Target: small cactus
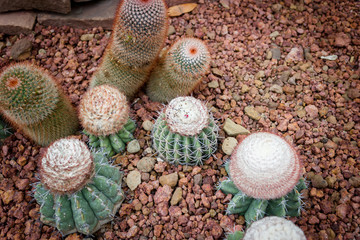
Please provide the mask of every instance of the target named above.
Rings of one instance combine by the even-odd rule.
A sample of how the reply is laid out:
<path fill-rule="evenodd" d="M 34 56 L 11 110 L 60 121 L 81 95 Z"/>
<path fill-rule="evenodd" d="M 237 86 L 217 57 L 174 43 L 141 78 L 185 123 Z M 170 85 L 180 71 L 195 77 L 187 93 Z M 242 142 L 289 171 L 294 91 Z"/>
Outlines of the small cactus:
<path fill-rule="evenodd" d="M 87 91 L 84 95 L 79 106 L 79 115 L 80 121 L 84 129 L 84 133 L 89 136 L 89 145 L 96 148 L 101 147 L 108 156 L 112 156 L 116 153 L 121 152 L 125 150 L 125 144 L 135 138 L 132 135 L 135 129 L 135 123 L 129 119 L 129 106 L 125 96 L 116 88 L 109 85 L 101 85 Z"/>
<path fill-rule="evenodd" d="M 227 234 L 226 236 L 226 240 L 239 240 L 243 239 L 244 235 L 244 232 L 240 231 L 235 231 L 235 232 Z"/>
<path fill-rule="evenodd" d="M 6 138 L 12 134 L 12 129 L 3 121 L 1 117 L 0 118 L 0 140 Z"/>
<path fill-rule="evenodd" d="M 261 218 L 266 215 L 285 216 L 299 216 L 302 202 L 300 192 L 307 187 L 303 179 L 300 179 L 301 171 L 300 162 L 297 154 L 293 148 L 283 139 L 277 135 L 265 132 L 260 132 L 249 135 L 241 142 L 237 146 L 231 156 L 230 163 L 226 164 L 225 168 L 231 178 L 221 182 L 219 187 L 224 193 L 234 195 L 228 206 L 227 212 L 230 214 L 240 214 L 245 216 L 245 219 L 248 224 Z"/>
<path fill-rule="evenodd" d="M 25 63 L 19 63 L 8 66 L 0 75 L 0 109 L 6 119 L 13 125 L 21 129 L 26 135 L 37 143 L 44 146 L 49 144 L 55 140 L 72 134 L 78 129 L 78 121 L 75 110 L 64 94 L 56 84 L 56 80 L 42 69 Z"/>
<path fill-rule="evenodd" d="M 40 172 L 41 182 L 36 185 L 34 196 L 40 207 L 40 220 L 44 223 L 57 228 L 62 234 L 66 235 L 75 232 L 79 232 L 88 235 L 98 230 L 100 226 L 110 221 L 119 208 L 124 198 L 123 192 L 121 188 L 122 174 L 118 169 L 110 165 L 102 152 L 91 153 L 86 144 L 74 138 L 67 138 L 58 140 L 51 144 L 46 150 L 40 162 Z"/>
<path fill-rule="evenodd" d="M 280 217 L 273 216 L 271 217 L 266 217 L 251 224 L 249 228 L 246 231 L 243 240 L 302 240 L 306 240 L 306 238 L 303 231 L 292 222 Z"/>
<path fill-rule="evenodd" d="M 202 164 L 202 161 L 210 157 L 213 152 L 217 150 L 217 146 L 218 128 L 213 118 L 209 113 L 205 105 L 201 101 L 191 97 L 179 97 L 172 100 L 166 108 L 162 112 L 155 123 L 152 132 L 153 146 L 158 151 L 159 155 L 167 161 L 174 164 L 191 165 L 197 165 Z"/>
<path fill-rule="evenodd" d="M 202 40 L 194 38 L 182 38 L 173 44 L 167 52 L 163 54 L 159 64 L 153 71 L 147 84 L 146 91 L 152 101 L 167 102 L 176 97 L 187 95 L 192 92 L 194 88 L 198 85 L 204 73 L 209 69 L 210 63 L 210 55 L 207 47 Z"/>

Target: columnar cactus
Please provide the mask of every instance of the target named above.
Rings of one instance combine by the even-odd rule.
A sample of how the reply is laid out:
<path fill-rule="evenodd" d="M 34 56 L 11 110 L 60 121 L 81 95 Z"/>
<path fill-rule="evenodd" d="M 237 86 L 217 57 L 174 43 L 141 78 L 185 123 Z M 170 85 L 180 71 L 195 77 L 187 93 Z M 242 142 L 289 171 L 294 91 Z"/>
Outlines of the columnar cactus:
<path fill-rule="evenodd" d="M 168 27 L 167 8 L 164 0 L 125 0 L 120 3 L 118 8 L 113 27 L 113 34 L 105 53 L 99 68 L 92 78 L 90 84 L 91 87 L 104 84 L 114 85 L 128 97 L 131 98 L 145 82 L 148 78 L 152 69 L 165 42 Z"/>
<path fill-rule="evenodd" d="M 162 57 L 158 66 L 157 65 L 153 71 L 147 84 L 146 91 L 152 101 L 167 102 L 176 97 L 187 95 L 192 92 L 194 88 L 198 85 L 204 73 L 209 69 L 210 63 L 210 55 L 207 47 L 204 42 L 199 39 L 193 38 L 182 38 L 173 44 L 167 52 Z"/>
<path fill-rule="evenodd" d="M 1 118 L 0 116 L 0 139 L 4 139 L 11 135 L 12 134 L 12 130 Z"/>
<path fill-rule="evenodd" d="M 243 240 L 289 240 L 287 239 L 296 240 L 306 240 L 306 238 L 303 231 L 292 222 L 280 217 L 273 216 L 271 217 L 266 217 L 251 224 L 249 228 L 246 231 Z"/>
<path fill-rule="evenodd" d="M 159 155 L 167 161 L 174 164 L 191 165 L 197 165 L 202 164 L 202 161 L 210 157 L 213 152 L 217 150 L 217 146 L 218 128 L 212 117 L 206 107 L 201 101 L 191 97 L 179 97 L 172 100 L 166 108 L 162 112 L 156 121 L 153 128 L 152 133 L 153 146 L 158 151 Z"/>
<path fill-rule="evenodd" d="M 231 156 L 230 162 L 225 167 L 231 178 L 220 183 L 219 187 L 224 193 L 234 195 L 228 206 L 227 212 L 230 214 L 243 214 L 247 223 L 258 220 L 266 215 L 285 216 L 299 216 L 302 202 L 300 192 L 307 187 L 303 179 L 300 179 L 301 173 L 301 166 L 299 158 L 294 149 L 283 139 L 277 135 L 265 132 L 259 132 L 248 136 L 238 144 Z"/>
<path fill-rule="evenodd" d="M 55 140 L 73 134 L 78 129 L 78 119 L 75 110 L 60 88 L 56 85 L 56 80 L 42 69 L 25 63 L 17 63 L 5 68 L 0 75 L 0 109 L 6 119 L 13 125 L 21 129 L 26 135 L 37 143 L 44 146 L 49 144 Z"/>
<path fill-rule="evenodd" d="M 89 136 L 89 145 L 96 148 L 101 147 L 108 156 L 112 156 L 116 153 L 121 152 L 125 150 L 125 144 L 133 139 L 133 133 L 135 129 L 135 124 L 129 117 L 129 107 L 125 95 L 120 92 L 117 88 L 109 85 L 101 85 L 87 91 L 84 95 L 79 106 L 79 115 L 80 121 L 84 129 L 84 133 Z"/>
<path fill-rule="evenodd" d="M 34 197 L 40 206 L 40 220 L 44 223 L 57 228 L 64 235 L 75 232 L 79 232 L 88 235 L 98 230 L 100 226 L 112 220 L 114 215 L 119 208 L 124 198 L 123 192 L 121 188 L 122 174 L 118 169 L 110 165 L 102 152 L 91 153 L 86 144 L 74 138 L 67 138 L 58 140 L 51 144 L 46 150 L 40 162 L 40 172 L 41 182 L 36 185 Z"/>

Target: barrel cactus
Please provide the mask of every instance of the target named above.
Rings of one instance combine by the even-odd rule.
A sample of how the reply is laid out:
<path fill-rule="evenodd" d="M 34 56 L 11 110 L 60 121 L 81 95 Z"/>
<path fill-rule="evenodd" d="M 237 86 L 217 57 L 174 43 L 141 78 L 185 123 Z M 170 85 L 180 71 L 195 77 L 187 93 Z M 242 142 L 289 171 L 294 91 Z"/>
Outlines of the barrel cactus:
<path fill-rule="evenodd" d="M 1 118 L 0 116 L 0 140 L 6 138 L 12 134 L 12 130 L 11 127 L 9 127 Z"/>
<path fill-rule="evenodd" d="M 301 166 L 299 158 L 295 150 L 282 138 L 274 134 L 264 132 L 260 132 L 249 135 L 238 144 L 231 156 L 230 162 L 225 165 L 226 170 L 230 176 L 230 179 L 220 182 L 219 187 L 224 193 L 234 195 L 228 206 L 227 213 L 244 215 L 245 219 L 248 224 L 262 218 L 266 215 L 281 216 L 299 216 L 302 202 L 301 197 L 301 191 L 307 187 L 301 175 Z"/>
<path fill-rule="evenodd" d="M 206 45 L 202 40 L 194 38 L 182 38 L 173 44 L 167 52 L 162 57 L 159 64 L 155 68 L 151 75 L 146 88 L 147 95 L 154 101 L 167 102 L 176 97 L 188 95 L 199 84 L 204 73 L 209 69 L 210 63 L 210 54 Z"/>
<path fill-rule="evenodd" d="M 211 156 L 212 153 L 216 151 L 217 147 L 218 128 L 212 116 L 207 109 L 204 103 L 192 97 L 179 97 L 172 100 L 166 108 L 161 113 L 156 121 L 152 130 L 152 138 L 154 147 L 162 158 L 169 162 L 174 164 L 191 165 L 198 165 Z"/>
<path fill-rule="evenodd" d="M 132 134 L 135 129 L 135 124 L 129 117 L 129 107 L 125 95 L 120 92 L 117 88 L 109 85 L 101 85 L 87 91 L 84 95 L 79 106 L 79 115 L 80 121 L 84 129 L 84 133 L 89 136 L 89 146 L 97 148 L 103 148 L 104 152 L 108 154 L 108 156 L 112 156 L 116 153 L 119 153 L 125 150 L 125 144 L 133 139 L 134 139 Z"/>
<path fill-rule="evenodd" d="M 16 63 L 4 69 L 0 75 L 0 109 L 6 119 L 13 125 L 21 129 L 27 136 L 38 144 L 45 146 L 57 139 L 73 134 L 78 129 L 78 119 L 76 113 L 70 102 L 58 86 L 55 79 L 42 69 L 26 63 Z"/>
<path fill-rule="evenodd" d="M 44 223 L 57 228 L 62 234 L 66 235 L 75 232 L 79 232 L 87 235 L 93 233 L 98 230 L 100 226 L 112 220 L 115 214 L 119 208 L 124 198 L 123 192 L 121 188 L 122 174 L 118 169 L 110 165 L 102 152 L 90 152 L 85 143 L 75 138 L 66 138 L 55 141 L 47 148 L 40 162 L 40 172 L 41 182 L 36 185 L 35 189 L 34 196 L 40 207 L 40 220 Z"/>
<path fill-rule="evenodd" d="M 119 5 L 115 18 L 113 28 L 113 34 L 105 53 L 99 68 L 92 78 L 90 84 L 91 87 L 104 84 L 110 84 L 115 86 L 121 90 L 127 97 L 131 98 L 147 80 L 157 60 L 159 53 L 164 45 L 167 33 L 168 24 L 167 9 L 164 0 L 124 0 Z"/>

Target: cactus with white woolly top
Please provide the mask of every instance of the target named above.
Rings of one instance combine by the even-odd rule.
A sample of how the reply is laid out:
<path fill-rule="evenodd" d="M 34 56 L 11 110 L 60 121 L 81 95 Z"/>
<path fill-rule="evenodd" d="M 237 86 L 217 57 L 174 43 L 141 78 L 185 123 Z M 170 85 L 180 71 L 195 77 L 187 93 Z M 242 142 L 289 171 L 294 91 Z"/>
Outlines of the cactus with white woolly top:
<path fill-rule="evenodd" d="M 229 175 L 230 179 L 223 181 L 219 184 L 219 188 L 225 193 L 234 195 L 228 206 L 227 211 L 228 214 L 240 214 L 245 216 L 245 219 L 248 224 L 262 218 L 266 215 L 279 216 L 299 216 L 302 205 L 301 195 L 301 191 L 307 187 L 301 175 L 301 166 L 299 158 L 293 147 L 280 137 L 274 134 L 264 132 L 260 132 L 249 135 L 239 143 L 231 155 L 230 162 L 224 166 Z"/>
<path fill-rule="evenodd" d="M 154 69 L 150 76 L 146 89 L 147 94 L 152 101 L 168 102 L 174 98 L 187 95 L 192 92 L 194 88 L 198 85 L 204 73 L 209 69 L 210 63 L 210 54 L 206 45 L 202 40 L 194 38 L 182 38 L 173 44 L 167 52 L 163 54 L 158 65 Z"/>
<path fill-rule="evenodd" d="M 153 145 L 156 151 L 159 153 L 160 157 L 173 164 L 190 165 L 200 165 L 203 161 L 207 159 L 216 151 L 217 147 L 218 128 L 212 116 L 209 112 L 204 103 L 192 97 L 179 97 L 172 100 L 162 112 L 156 121 L 152 130 L 152 135 Z"/>
<path fill-rule="evenodd" d="M 102 152 L 92 152 L 87 148 L 86 144 L 74 138 L 67 138 L 58 140 L 51 144 L 46 150 L 40 161 L 40 172 L 41 182 L 36 185 L 34 196 L 40 207 L 40 219 L 43 223 L 57 228 L 62 234 L 66 235 L 75 232 L 79 232 L 88 235 L 95 232 L 104 224 L 112 220 L 115 214 L 119 208 L 124 198 L 124 194 L 121 188 L 122 174 L 118 169 L 110 165 Z"/>
<path fill-rule="evenodd" d="M 125 95 L 120 92 L 117 88 L 109 85 L 101 85 L 87 91 L 81 100 L 79 107 L 79 115 L 80 121 L 84 129 L 84 133 L 89 136 L 89 146 L 96 148 L 103 148 L 103 151 L 109 155 L 110 157 L 117 153 L 123 152 L 125 149 L 126 143 L 134 139 L 132 132 L 133 133 L 135 129 L 135 123 L 129 117 L 129 107 Z"/>

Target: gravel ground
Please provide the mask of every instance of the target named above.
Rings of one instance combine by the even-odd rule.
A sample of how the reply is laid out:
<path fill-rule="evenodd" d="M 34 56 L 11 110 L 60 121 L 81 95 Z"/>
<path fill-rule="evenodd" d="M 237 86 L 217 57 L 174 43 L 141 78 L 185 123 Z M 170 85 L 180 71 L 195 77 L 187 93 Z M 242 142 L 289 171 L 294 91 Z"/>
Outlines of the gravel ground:
<path fill-rule="evenodd" d="M 212 54 L 211 69 L 193 95 L 197 98 L 206 101 L 221 126 L 228 117 L 252 132 L 264 130 L 278 133 L 294 144 L 303 162 L 304 174 L 309 181 L 309 188 L 303 192 L 305 205 L 301 217 L 291 218 L 305 233 L 308 239 L 360 239 L 360 115 L 360 80 L 360 23 L 359 19 L 360 1 L 305 0 L 295 1 L 244 0 L 235 2 L 202 1 L 193 12 L 172 19 L 167 45 L 184 35 L 205 39 Z M 141 171 L 141 184 L 132 192 L 124 182 L 124 188 L 127 197 L 113 222 L 105 226 L 90 238 L 108 239 L 223 239 L 227 230 L 244 228 L 244 218 L 237 215 L 224 215 L 227 204 L 232 197 L 216 190 L 216 183 L 227 176 L 222 164 L 230 157 L 221 150 L 222 143 L 227 136 L 224 130 L 220 131 L 219 151 L 200 167 L 178 167 L 150 158 L 157 158 L 152 152 L 148 126 L 142 128 L 142 123 L 147 120 L 153 121 L 162 105 L 151 101 L 141 91 L 131 104 L 131 114 L 138 126 L 135 135 L 141 146 L 139 153 L 116 156 L 115 161 L 127 175 L 137 170 Z M 21 56 L 49 70 L 57 79 L 74 104 L 78 105 L 81 96 L 87 90 L 90 79 L 98 64 L 111 33 L 98 28 L 82 30 L 67 27 L 51 28 L 38 25 L 32 35 L 9 36 L 0 34 L 0 68 L 15 60 L 10 59 L 11 50 L 17 39 L 29 38 L 33 46 L 31 53 Z M 29 141 L 19 131 L 5 140 L 1 148 L 0 200 L 0 239 L 62 239 L 61 234 L 40 222 L 38 213 L 39 207 L 31 196 L 32 183 L 37 182 L 37 163 L 42 149 Z M 69 240 L 87 238 L 81 235 L 73 234 L 64 238 Z M 324 60 L 320 56 L 338 55 L 336 60 Z M 144 164 L 137 164 L 141 158 Z"/>

